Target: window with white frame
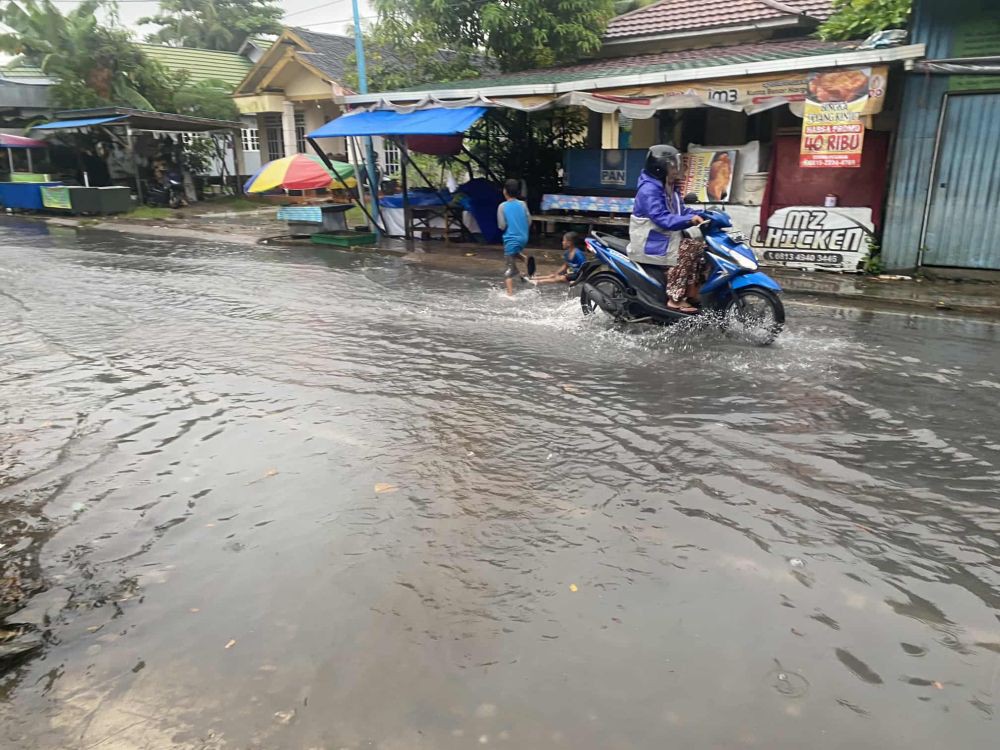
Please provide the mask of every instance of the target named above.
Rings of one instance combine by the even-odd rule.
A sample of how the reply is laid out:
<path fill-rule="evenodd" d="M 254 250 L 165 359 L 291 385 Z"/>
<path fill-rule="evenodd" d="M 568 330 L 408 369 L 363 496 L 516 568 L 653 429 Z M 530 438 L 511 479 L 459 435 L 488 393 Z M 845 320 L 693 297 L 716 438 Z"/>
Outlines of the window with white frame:
<path fill-rule="evenodd" d="M 280 113 L 265 113 L 263 118 L 265 131 L 265 137 L 267 148 L 267 155 L 268 159 L 272 160 L 284 157 L 284 147 L 282 121 L 282 117 Z"/>
<path fill-rule="evenodd" d="M 296 146 L 298 153 L 306 153 L 306 149 L 305 134 L 306 130 L 305 125 L 305 117 L 303 112 L 294 112 L 294 120 L 296 140 Z"/>
<path fill-rule="evenodd" d="M 398 145 L 393 141 L 386 139 L 383 143 L 384 178 L 393 178 L 398 177 L 401 171 L 401 151 Z"/>
<path fill-rule="evenodd" d="M 241 137 L 242 147 L 244 152 L 258 152 L 260 149 L 259 136 L 259 132 L 257 128 L 245 128 L 241 130 Z"/>

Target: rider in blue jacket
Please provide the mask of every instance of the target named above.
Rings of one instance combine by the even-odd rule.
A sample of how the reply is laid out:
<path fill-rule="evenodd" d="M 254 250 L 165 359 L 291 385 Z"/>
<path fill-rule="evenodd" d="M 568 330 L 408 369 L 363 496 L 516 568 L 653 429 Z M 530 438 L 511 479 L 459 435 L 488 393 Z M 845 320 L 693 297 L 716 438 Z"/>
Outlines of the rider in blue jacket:
<path fill-rule="evenodd" d="M 681 157 L 677 149 L 669 145 L 656 145 L 649 149 L 645 165 L 638 182 L 638 188 L 629 227 L 629 256 L 662 281 L 669 262 L 668 253 L 672 232 L 679 231 L 701 222 L 702 218 L 692 209 L 685 206 L 680 191 Z"/>

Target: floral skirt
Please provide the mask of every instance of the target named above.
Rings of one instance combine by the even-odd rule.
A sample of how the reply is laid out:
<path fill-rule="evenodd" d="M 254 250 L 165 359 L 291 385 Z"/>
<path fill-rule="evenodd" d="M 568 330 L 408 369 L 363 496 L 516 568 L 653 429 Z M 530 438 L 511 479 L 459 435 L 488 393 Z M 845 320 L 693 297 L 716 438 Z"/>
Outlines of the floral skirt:
<path fill-rule="evenodd" d="M 705 265 L 703 253 L 704 241 L 682 237 L 680 244 L 677 264 L 669 269 L 667 276 L 667 293 L 670 300 L 678 302 L 684 299 L 687 294 L 687 288 L 690 284 L 699 283 L 702 279 Z"/>

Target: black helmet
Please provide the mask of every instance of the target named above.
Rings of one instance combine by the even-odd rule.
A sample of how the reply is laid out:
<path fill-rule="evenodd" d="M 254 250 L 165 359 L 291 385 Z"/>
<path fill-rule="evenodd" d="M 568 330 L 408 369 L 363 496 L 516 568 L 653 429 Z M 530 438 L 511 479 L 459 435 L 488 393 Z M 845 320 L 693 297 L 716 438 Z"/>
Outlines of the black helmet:
<path fill-rule="evenodd" d="M 681 165 L 681 154 L 674 146 L 663 144 L 650 147 L 645 161 L 644 170 L 651 176 L 665 183 L 668 178 L 669 168 L 672 164 L 679 173 Z"/>

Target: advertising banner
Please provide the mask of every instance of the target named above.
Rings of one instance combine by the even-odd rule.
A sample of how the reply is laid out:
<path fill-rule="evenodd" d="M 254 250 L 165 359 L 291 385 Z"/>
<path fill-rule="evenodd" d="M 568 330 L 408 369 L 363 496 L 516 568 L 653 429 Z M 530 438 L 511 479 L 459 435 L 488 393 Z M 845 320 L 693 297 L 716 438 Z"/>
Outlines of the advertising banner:
<path fill-rule="evenodd" d="M 626 186 L 626 155 L 625 150 L 601 150 L 600 179 L 601 185 L 614 186 Z"/>
<path fill-rule="evenodd" d="M 684 183 L 682 194 L 695 193 L 698 197 L 698 201 L 704 203 L 727 202 L 731 200 L 732 188 L 737 156 L 737 150 L 726 150 L 722 151 L 694 151 L 684 154 Z"/>
<path fill-rule="evenodd" d="M 42 202 L 43 206 L 48 209 L 71 210 L 71 200 L 68 188 L 63 186 L 56 186 L 52 187 L 40 187 Z"/>
<path fill-rule="evenodd" d="M 958 17 L 952 30 L 952 52 L 950 56 L 954 58 L 985 58 L 994 57 L 1000 49 L 1000 9 L 995 8 L 990 10 L 984 8 L 982 13 L 963 19 Z M 949 91 L 992 90 L 1000 88 L 1000 76 L 980 75 L 954 75 L 949 78 Z"/>
<path fill-rule="evenodd" d="M 592 92 L 576 91 L 560 95 L 534 95 L 515 97 L 493 97 L 481 100 L 486 104 L 499 105 L 525 111 L 535 111 L 558 107 L 580 106 L 598 112 L 619 112 L 633 119 L 650 118 L 660 110 L 705 107 L 713 107 L 753 114 L 786 104 L 805 103 L 810 81 L 814 76 L 806 72 L 782 73 L 675 83 L 654 83 L 604 89 Z M 868 95 L 863 103 L 861 114 L 870 115 L 883 111 L 887 66 L 880 65 L 870 68 L 871 83 Z"/>
<path fill-rule="evenodd" d="M 855 272 L 869 251 L 868 238 L 873 235 L 871 208 L 829 208 L 804 206 L 783 208 L 774 212 L 769 219 L 767 231 L 763 233 L 760 224 L 754 226 L 750 235 L 750 243 L 757 253 L 762 263 L 814 269 L 823 269 Z"/>
<path fill-rule="evenodd" d="M 797 72 L 683 83 L 649 84 L 629 90 L 619 89 L 604 91 L 597 95 L 609 100 L 620 97 L 617 101 L 628 100 L 627 91 L 632 91 L 634 96 L 647 97 L 651 106 L 670 109 L 675 103 L 681 107 L 700 106 L 712 106 L 749 113 L 761 111 L 783 104 L 808 101 L 812 85 L 829 97 L 829 86 L 836 87 L 834 79 L 839 75 L 853 71 L 835 70 L 824 73 Z M 877 113 L 883 109 L 887 66 L 875 66 L 864 69 L 869 83 L 867 96 L 858 102 L 860 114 L 869 115 Z"/>
<path fill-rule="evenodd" d="M 871 68 L 813 73 L 809 77 L 803 115 L 802 136 L 800 150 L 800 168 L 860 168 L 865 128 L 862 118 L 873 86 L 873 77 Z M 877 78 L 874 83 L 879 90 L 884 89 L 884 79 Z"/>

